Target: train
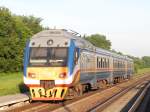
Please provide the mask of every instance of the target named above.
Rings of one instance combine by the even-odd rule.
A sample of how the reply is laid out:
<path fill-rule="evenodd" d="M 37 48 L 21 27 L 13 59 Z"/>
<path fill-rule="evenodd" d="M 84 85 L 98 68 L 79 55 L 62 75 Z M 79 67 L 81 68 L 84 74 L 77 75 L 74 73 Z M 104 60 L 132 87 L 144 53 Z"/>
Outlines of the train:
<path fill-rule="evenodd" d="M 93 89 L 98 89 L 105 85 L 112 85 L 119 82 L 123 80 L 130 79 L 134 71 L 134 64 L 132 59 L 126 56 L 111 52 L 111 51 L 96 47 L 88 41 L 81 37 L 78 33 L 71 30 L 61 29 L 51 29 L 47 30 L 44 30 L 36 34 L 26 42 L 24 57 L 24 83 L 29 89 L 31 97 L 31 100 L 40 100 L 44 101 L 45 100 L 49 101 L 51 100 L 56 101 L 60 101 L 73 98 L 79 96 L 83 95 L 84 92 L 89 91 Z"/>

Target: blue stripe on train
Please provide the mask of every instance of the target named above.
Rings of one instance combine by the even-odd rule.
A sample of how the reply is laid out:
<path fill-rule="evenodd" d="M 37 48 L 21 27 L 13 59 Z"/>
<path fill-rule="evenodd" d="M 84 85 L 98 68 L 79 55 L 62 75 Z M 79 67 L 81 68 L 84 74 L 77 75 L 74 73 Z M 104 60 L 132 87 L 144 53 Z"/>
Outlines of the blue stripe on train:
<path fill-rule="evenodd" d="M 75 45 L 73 40 L 71 40 L 69 49 L 68 54 L 69 59 L 68 60 L 69 74 L 70 76 L 72 74 L 74 66 L 74 55 Z"/>
<path fill-rule="evenodd" d="M 89 73 L 91 72 L 87 73 L 83 73 L 81 72 L 80 78 L 80 82 L 83 83 L 90 83 L 92 80 L 93 84 L 95 81 L 95 84 L 97 80 L 100 80 L 109 78 L 111 76 L 111 72 L 100 72 L 92 73 L 94 72 Z"/>
<path fill-rule="evenodd" d="M 101 80 L 110 78 L 111 76 L 111 72 L 106 72 L 108 71 L 104 72 L 95 72 L 97 73 L 93 72 L 89 72 L 83 73 L 81 72 L 80 78 L 80 82 L 82 83 L 86 83 L 95 82 L 95 84 L 97 80 Z M 113 72 L 113 77 L 116 77 L 123 76 L 127 73 L 124 71 L 116 71 L 118 72 Z"/>
<path fill-rule="evenodd" d="M 23 73 L 24 71 L 24 76 L 26 76 L 28 63 L 29 61 L 28 62 L 29 58 L 29 53 L 30 49 L 29 44 L 30 41 L 28 40 L 26 44 L 26 47 L 24 53 L 24 68 Z"/>

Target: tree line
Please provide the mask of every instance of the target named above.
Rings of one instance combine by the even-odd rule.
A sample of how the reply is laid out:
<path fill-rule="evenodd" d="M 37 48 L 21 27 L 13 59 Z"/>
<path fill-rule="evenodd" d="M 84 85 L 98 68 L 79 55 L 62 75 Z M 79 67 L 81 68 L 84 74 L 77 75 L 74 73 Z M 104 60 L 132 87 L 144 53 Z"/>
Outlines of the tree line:
<path fill-rule="evenodd" d="M 8 8 L 2 7 L 0 7 L 0 72 L 15 72 L 22 71 L 23 67 L 23 53 L 26 41 L 28 39 L 34 34 L 42 30 L 43 28 L 40 24 L 42 20 L 43 19 L 32 16 L 19 16 L 11 13 Z"/>
<path fill-rule="evenodd" d="M 123 55 L 125 55 L 121 52 L 118 52 L 112 49 L 111 48 L 111 44 L 110 40 L 108 40 L 107 41 L 106 36 L 98 34 L 94 34 L 89 36 L 84 36 L 85 39 L 91 42 L 94 46 L 102 48 L 118 54 Z M 143 56 L 142 58 L 126 55 L 129 57 L 132 59 L 133 59 L 134 63 L 134 68 L 135 74 L 138 70 L 139 69 L 146 68 L 150 68 L 150 56 Z"/>
<path fill-rule="evenodd" d="M 44 28 L 41 24 L 42 19 L 32 16 L 23 16 L 12 14 L 9 9 L 4 7 L 0 7 L 0 72 L 15 72 L 22 71 L 23 69 L 23 54 L 25 46 L 26 41 L 30 38 L 35 34 L 42 30 L 46 29 L 48 28 Z M 123 54 L 120 52 L 116 52 L 115 50 L 111 50 L 111 41 L 106 38 L 106 36 L 99 34 L 95 34 L 91 35 L 82 37 L 87 40 L 93 44 L 94 46 L 109 50 L 113 52 L 115 52 L 119 54 Z M 150 67 L 150 58 L 149 56 L 145 56 L 141 58 L 130 56 L 134 61 L 135 63 L 135 71 L 140 68 Z"/>

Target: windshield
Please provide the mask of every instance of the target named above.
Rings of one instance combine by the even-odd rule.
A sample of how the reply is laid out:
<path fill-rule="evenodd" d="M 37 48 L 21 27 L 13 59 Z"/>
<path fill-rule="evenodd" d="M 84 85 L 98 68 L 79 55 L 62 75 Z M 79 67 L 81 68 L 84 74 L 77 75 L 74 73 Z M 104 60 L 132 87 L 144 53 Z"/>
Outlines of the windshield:
<path fill-rule="evenodd" d="M 42 47 L 33 47 L 32 49 L 31 47 L 30 56 L 30 66 L 51 66 L 55 67 L 60 66 L 67 66 L 67 56 L 68 48 L 64 47 L 54 47 L 52 48 L 48 47 L 50 48 Z"/>

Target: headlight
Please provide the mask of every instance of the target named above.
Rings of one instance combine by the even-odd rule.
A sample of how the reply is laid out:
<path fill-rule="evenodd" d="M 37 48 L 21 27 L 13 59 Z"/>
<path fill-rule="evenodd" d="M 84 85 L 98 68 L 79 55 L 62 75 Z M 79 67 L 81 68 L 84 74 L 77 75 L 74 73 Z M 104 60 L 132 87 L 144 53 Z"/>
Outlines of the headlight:
<path fill-rule="evenodd" d="M 36 74 L 34 73 L 28 73 L 28 77 L 31 78 L 36 78 Z"/>
<path fill-rule="evenodd" d="M 60 73 L 59 76 L 59 78 L 65 78 L 66 76 L 66 72 L 62 73 Z"/>

